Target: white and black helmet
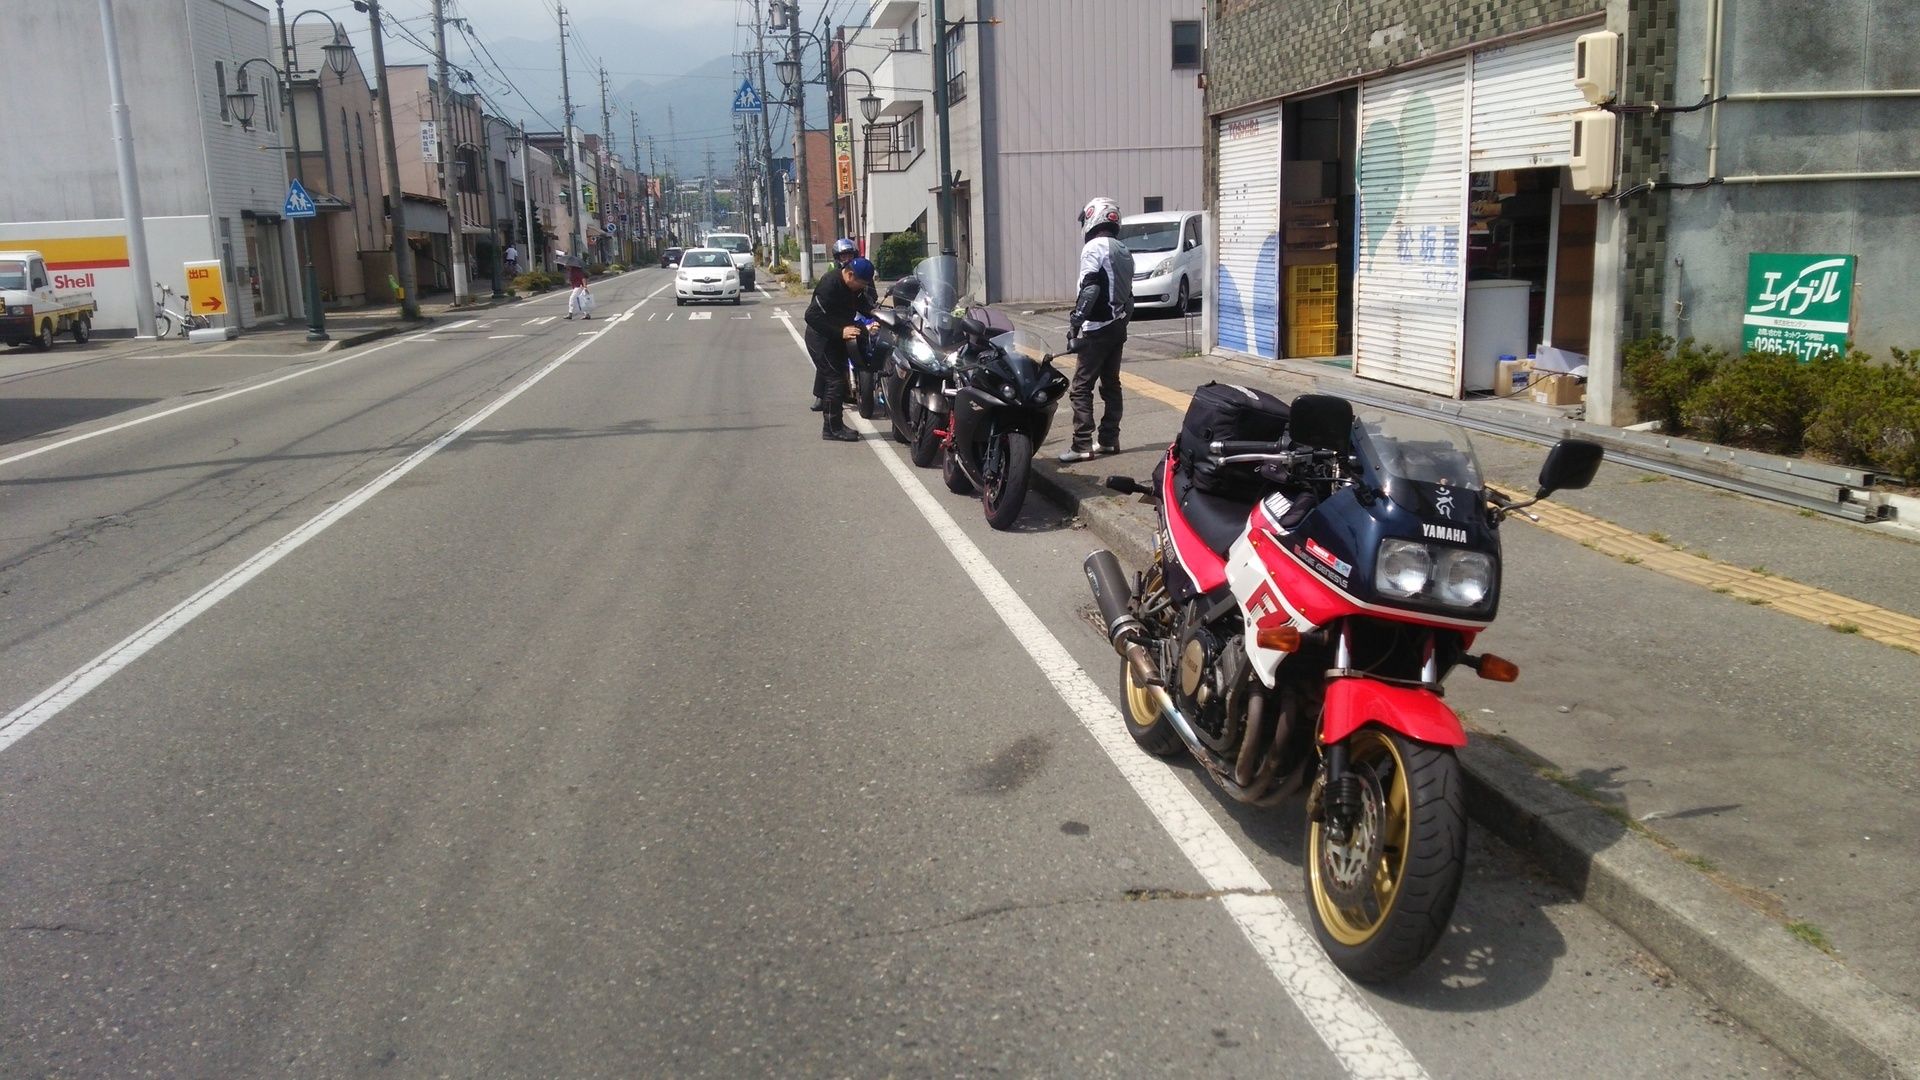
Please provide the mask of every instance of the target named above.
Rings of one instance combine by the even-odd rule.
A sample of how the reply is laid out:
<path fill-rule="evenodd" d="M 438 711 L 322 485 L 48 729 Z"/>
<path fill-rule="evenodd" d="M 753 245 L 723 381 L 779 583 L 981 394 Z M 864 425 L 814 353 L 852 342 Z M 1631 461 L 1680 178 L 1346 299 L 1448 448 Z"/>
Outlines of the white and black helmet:
<path fill-rule="evenodd" d="M 1121 218 L 1120 207 L 1113 199 L 1102 196 L 1093 198 L 1081 212 L 1078 220 L 1084 238 L 1088 237 L 1095 228 L 1110 223 L 1117 228 Z"/>

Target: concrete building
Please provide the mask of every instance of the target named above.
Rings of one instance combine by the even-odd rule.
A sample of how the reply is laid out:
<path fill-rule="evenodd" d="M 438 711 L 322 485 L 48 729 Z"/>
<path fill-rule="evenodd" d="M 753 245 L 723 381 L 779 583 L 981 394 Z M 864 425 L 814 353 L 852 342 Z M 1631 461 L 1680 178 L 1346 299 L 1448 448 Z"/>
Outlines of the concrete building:
<path fill-rule="evenodd" d="M 1204 0 L 1108 0 L 1094 7 L 1081 0 L 950 0 L 945 11 L 954 229 L 949 245 L 968 268 L 970 292 L 989 301 L 1056 299 L 1071 294 L 1080 236 L 1074 221 L 1093 195 L 1113 196 L 1127 213 L 1200 208 L 1202 197 L 1202 112 L 1197 39 Z M 845 64 L 868 74 L 882 105 L 876 122 L 868 126 L 855 103 L 865 89 L 858 76 L 846 76 L 844 95 L 859 144 L 862 225 L 870 247 L 896 232 L 917 231 L 938 251 L 938 133 L 932 96 L 934 34 L 925 0 L 874 0 L 865 27 L 846 42 Z M 1180 52 L 1179 34 L 1195 36 L 1192 62 Z"/>
<path fill-rule="evenodd" d="M 1383 0 L 1350 10 L 1278 0 L 1210 0 L 1206 41 L 1210 208 L 1214 209 L 1217 302 L 1208 304 L 1208 339 L 1220 348 L 1254 356 L 1347 357 L 1357 376 L 1454 397 L 1490 389 L 1496 357 L 1553 346 L 1589 363 L 1588 415 L 1607 422 L 1636 419 L 1618 381 L 1622 346 L 1664 332 L 1739 347 L 1752 255 L 1851 256 L 1856 267 L 1850 332 L 1869 349 L 1920 340 L 1920 313 L 1908 302 L 1920 211 L 1920 122 L 1912 101 L 1874 95 L 1920 87 L 1920 16 L 1898 0 L 1849 0 L 1817 10 L 1773 0 L 1499 0 L 1466 8 L 1433 0 Z M 1598 30 L 1617 34 L 1617 46 L 1589 45 L 1617 59 L 1621 75 L 1610 111 L 1618 176 L 1589 193 L 1573 181 L 1574 117 L 1593 108 L 1573 82 L 1576 41 Z M 1689 112 L 1675 111 L 1723 94 L 1730 100 Z"/>
<path fill-rule="evenodd" d="M 243 327 L 302 314 L 290 230 L 281 215 L 288 188 L 277 110 L 265 107 L 249 132 L 237 122 L 226 99 L 246 61 L 269 58 L 277 68 L 279 53 L 266 8 L 249 0 L 154 0 L 115 5 L 122 74 L 127 89 L 153 277 L 185 296 L 185 261 L 220 259 L 233 318 Z M 0 0 L 0 18 L 7 27 L 8 62 L 0 66 L 0 99 L 12 104 L 0 129 L 0 158 L 10 165 L 0 191 L 0 247 L 38 247 L 74 288 L 90 288 L 101 306 L 95 329 L 110 332 L 134 327 L 136 305 L 154 303 L 152 282 L 135 282 L 129 263 L 107 87 L 105 51 L 98 8 L 92 4 Z M 247 64 L 248 83 L 257 91 L 275 78 L 265 63 Z"/>
<path fill-rule="evenodd" d="M 281 113 L 288 136 L 288 170 L 310 192 L 320 213 L 307 227 L 323 305 L 359 306 L 371 300 L 386 303 L 396 299 L 389 280 L 394 273 L 385 208 L 385 186 L 377 114 L 372 89 L 356 54 L 344 75 L 336 76 L 324 64 L 323 47 L 333 40 L 332 28 L 316 20 L 306 20 L 290 28 L 295 60 L 293 106 L 297 109 L 302 155 L 291 152 L 293 115 Z"/>
<path fill-rule="evenodd" d="M 450 95 L 451 116 L 439 119 L 438 86 L 426 65 L 388 66 L 406 229 L 416 260 L 416 274 L 422 292 L 453 289 L 452 259 L 465 259 L 470 284 L 485 279 L 490 231 L 481 170 L 483 130 L 478 98 L 456 91 Z M 458 211 L 458 236 L 454 235 L 447 208 L 449 197 Z M 443 195 L 439 163 L 446 157 L 446 186 L 451 190 Z"/>

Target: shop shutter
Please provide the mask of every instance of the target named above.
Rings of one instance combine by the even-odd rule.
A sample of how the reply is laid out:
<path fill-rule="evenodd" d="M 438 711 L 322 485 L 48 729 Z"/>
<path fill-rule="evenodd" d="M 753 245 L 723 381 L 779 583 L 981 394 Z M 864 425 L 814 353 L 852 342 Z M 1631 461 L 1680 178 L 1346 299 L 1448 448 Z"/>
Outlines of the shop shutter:
<path fill-rule="evenodd" d="M 1466 115 L 1467 63 L 1463 60 L 1363 84 L 1360 95 L 1354 344 L 1356 376 L 1439 394 L 1458 395 L 1460 386 L 1464 299 L 1464 241 L 1466 185 Z"/>
<path fill-rule="evenodd" d="M 1572 116 L 1590 107 L 1573 84 L 1576 30 L 1478 52 L 1473 56 L 1470 172 L 1480 172 L 1567 165 L 1570 159 Z"/>
<path fill-rule="evenodd" d="M 1269 358 L 1278 357 L 1279 169 L 1279 110 L 1275 108 L 1219 120 L 1219 170 L 1217 278 L 1207 302 L 1214 305 L 1217 344 L 1225 348 Z"/>

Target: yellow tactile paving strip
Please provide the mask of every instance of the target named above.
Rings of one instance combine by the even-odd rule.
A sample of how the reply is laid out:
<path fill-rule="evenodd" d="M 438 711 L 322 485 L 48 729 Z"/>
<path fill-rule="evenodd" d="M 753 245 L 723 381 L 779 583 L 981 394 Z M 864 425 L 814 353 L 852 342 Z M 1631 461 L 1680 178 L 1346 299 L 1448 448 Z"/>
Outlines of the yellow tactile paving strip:
<path fill-rule="evenodd" d="M 1540 521 L 1531 523 L 1602 553 L 1679 580 L 1828 627 L 1920 654 L 1920 619 L 1771 575 L 1713 560 L 1556 503 L 1543 502 L 1531 508 Z M 1191 396 L 1122 370 L 1122 386 L 1184 411 L 1191 401 Z"/>

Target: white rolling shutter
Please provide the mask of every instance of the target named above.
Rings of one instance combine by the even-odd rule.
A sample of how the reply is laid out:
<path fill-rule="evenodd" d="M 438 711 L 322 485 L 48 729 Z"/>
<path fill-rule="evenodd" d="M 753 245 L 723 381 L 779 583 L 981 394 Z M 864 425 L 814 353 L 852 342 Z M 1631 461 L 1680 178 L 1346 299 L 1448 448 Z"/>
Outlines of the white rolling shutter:
<path fill-rule="evenodd" d="M 1463 60 L 1363 84 L 1360 95 L 1354 350 L 1356 376 L 1455 397 L 1460 392 L 1464 297 L 1464 238 L 1466 207 L 1466 122 L 1467 62 Z"/>
<path fill-rule="evenodd" d="M 1225 348 L 1269 358 L 1278 357 L 1279 169 L 1279 112 L 1278 107 L 1219 120 L 1219 172 L 1217 274 L 1209 303 L 1215 307 L 1216 344 Z"/>
<path fill-rule="evenodd" d="M 1484 172 L 1570 164 L 1572 115 L 1590 107 L 1573 83 L 1576 30 L 1482 51 L 1473 56 L 1470 172 Z"/>

